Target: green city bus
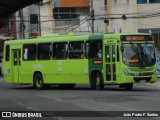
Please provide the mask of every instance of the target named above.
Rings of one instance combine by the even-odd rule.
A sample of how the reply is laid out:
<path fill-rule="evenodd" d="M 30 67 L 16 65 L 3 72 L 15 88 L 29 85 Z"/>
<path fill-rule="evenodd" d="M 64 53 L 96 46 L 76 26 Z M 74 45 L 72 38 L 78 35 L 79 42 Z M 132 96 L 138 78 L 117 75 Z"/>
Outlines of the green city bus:
<path fill-rule="evenodd" d="M 97 89 L 99 90 L 104 89 L 104 85 L 119 85 L 120 88 L 124 88 L 127 90 L 132 90 L 133 86 L 133 83 L 142 83 L 140 82 L 152 83 L 156 82 L 157 78 L 156 69 L 156 58 L 154 42 L 153 38 L 150 34 L 138 33 L 107 33 L 105 34 L 99 33 L 80 35 L 76 35 L 73 33 L 69 33 L 67 34 L 52 34 L 30 39 L 6 41 L 4 48 L 4 77 L 5 81 L 14 84 L 32 84 L 37 89 L 42 89 L 47 86 L 52 85 L 58 85 L 63 88 L 73 88 L 77 84 L 90 84 L 91 89 Z"/>

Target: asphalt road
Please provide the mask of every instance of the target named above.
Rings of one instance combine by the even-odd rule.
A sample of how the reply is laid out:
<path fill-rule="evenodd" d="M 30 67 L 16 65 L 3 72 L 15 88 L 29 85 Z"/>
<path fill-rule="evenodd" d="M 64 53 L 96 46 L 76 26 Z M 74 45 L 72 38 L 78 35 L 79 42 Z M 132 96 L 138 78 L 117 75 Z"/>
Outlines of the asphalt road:
<path fill-rule="evenodd" d="M 106 86 L 104 90 L 100 91 L 94 90 L 90 90 L 89 85 L 77 85 L 75 89 L 65 90 L 60 89 L 56 86 L 51 86 L 50 88 L 42 90 L 37 90 L 33 89 L 31 85 L 24 85 L 26 86 L 18 85 L 12 85 L 4 82 L 2 77 L 0 79 L 0 111 L 16 111 L 20 112 L 24 111 L 39 112 L 39 111 L 44 115 L 49 117 L 38 118 L 41 119 L 65 120 L 81 120 L 83 117 L 83 120 L 104 120 L 108 119 L 119 120 L 130 120 L 134 119 L 139 120 L 155 120 L 160 119 L 160 87 L 151 85 L 140 84 L 135 84 L 132 91 L 126 91 L 123 89 L 119 89 L 118 86 Z M 147 112 L 145 111 L 151 112 L 155 111 L 159 117 L 133 117 L 125 117 L 121 116 L 121 113 L 125 113 L 130 112 L 136 113 L 136 111 L 140 111 L 144 112 L 145 116 L 146 116 Z M 122 112 L 109 112 L 111 111 L 124 111 Z M 63 111 L 65 112 L 56 113 L 56 111 Z M 106 113 L 101 115 L 99 111 Z M 69 117 L 64 116 L 69 113 Z M 0 118 L 0 119 L 4 120 L 8 118 Z M 74 112 L 76 111 L 83 111 L 81 112 Z M 114 117 L 108 117 L 110 116 L 116 116 Z M 11 118 L 16 120 L 17 118 Z M 60 114 L 64 114 L 61 116 Z"/>

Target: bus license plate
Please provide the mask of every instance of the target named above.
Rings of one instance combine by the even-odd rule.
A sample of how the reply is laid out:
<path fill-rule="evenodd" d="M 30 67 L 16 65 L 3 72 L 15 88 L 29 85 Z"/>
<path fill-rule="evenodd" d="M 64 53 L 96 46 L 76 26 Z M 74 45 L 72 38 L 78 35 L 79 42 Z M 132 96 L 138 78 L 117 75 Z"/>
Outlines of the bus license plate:
<path fill-rule="evenodd" d="M 140 80 L 140 83 L 146 83 L 146 80 Z"/>

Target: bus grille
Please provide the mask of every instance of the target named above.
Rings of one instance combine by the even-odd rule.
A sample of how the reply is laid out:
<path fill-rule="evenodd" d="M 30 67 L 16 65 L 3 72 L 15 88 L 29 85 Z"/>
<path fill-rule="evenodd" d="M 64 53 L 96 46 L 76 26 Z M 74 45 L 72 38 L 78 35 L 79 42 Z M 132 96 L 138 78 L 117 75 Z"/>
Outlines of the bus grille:
<path fill-rule="evenodd" d="M 146 69 L 141 68 L 143 69 L 137 68 L 129 68 L 130 71 L 135 72 L 139 72 L 140 70 L 145 71 L 150 71 L 154 70 L 154 67 L 149 67 L 151 68 L 144 68 Z"/>
<path fill-rule="evenodd" d="M 151 77 L 143 77 L 141 78 L 134 78 L 135 83 L 136 82 L 139 82 L 143 80 L 146 80 L 144 81 L 149 82 L 151 79 Z"/>
<path fill-rule="evenodd" d="M 146 73 L 130 73 L 131 76 L 149 76 L 153 75 L 153 72 L 150 72 Z"/>

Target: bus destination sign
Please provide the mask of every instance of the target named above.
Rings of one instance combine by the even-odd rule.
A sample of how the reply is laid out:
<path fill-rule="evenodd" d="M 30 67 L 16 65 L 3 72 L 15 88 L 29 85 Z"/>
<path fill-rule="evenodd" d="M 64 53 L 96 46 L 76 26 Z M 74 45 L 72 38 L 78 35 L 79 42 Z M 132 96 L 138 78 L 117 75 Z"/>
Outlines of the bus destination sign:
<path fill-rule="evenodd" d="M 123 35 L 122 37 L 121 35 L 121 40 L 124 41 L 152 41 L 152 37 L 149 35 Z"/>

